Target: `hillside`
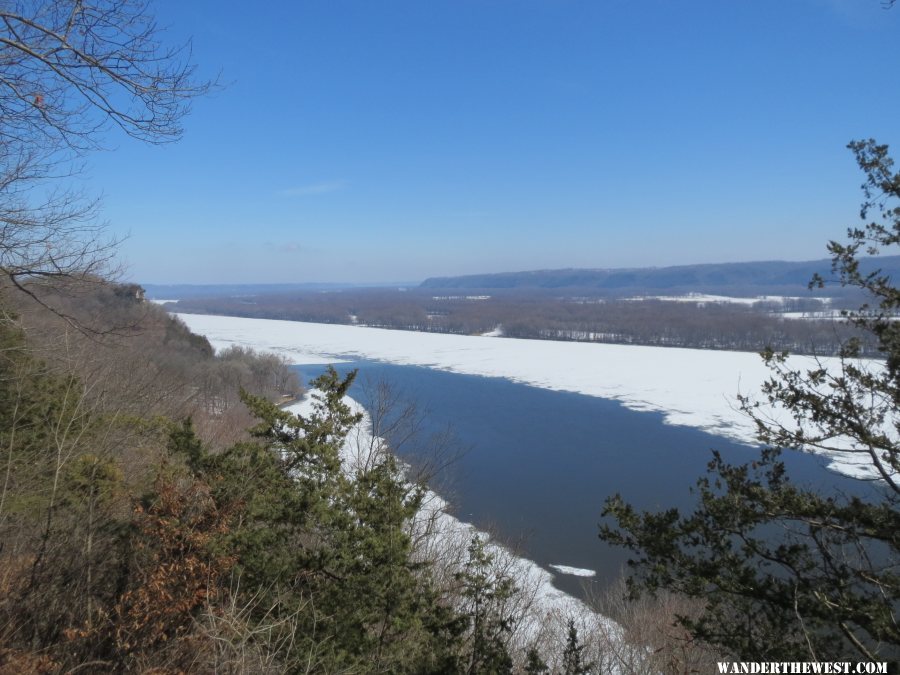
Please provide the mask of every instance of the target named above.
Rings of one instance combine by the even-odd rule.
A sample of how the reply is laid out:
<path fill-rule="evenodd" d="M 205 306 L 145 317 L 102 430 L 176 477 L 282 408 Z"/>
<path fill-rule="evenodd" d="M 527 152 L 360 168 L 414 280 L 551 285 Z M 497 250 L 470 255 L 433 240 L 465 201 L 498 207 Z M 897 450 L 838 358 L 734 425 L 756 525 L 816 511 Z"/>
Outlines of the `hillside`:
<path fill-rule="evenodd" d="M 774 261 L 688 265 L 655 268 L 583 269 L 544 270 L 429 278 L 422 282 L 421 288 L 432 289 L 593 289 L 613 294 L 637 294 L 658 291 L 712 293 L 727 295 L 795 294 L 805 289 L 815 273 L 828 278 L 831 267 L 830 259 L 800 262 Z M 900 256 L 885 256 L 878 259 L 878 267 L 896 278 L 900 272 Z M 860 266 L 865 270 L 877 269 L 872 259 L 863 259 Z"/>
<path fill-rule="evenodd" d="M 439 453 L 438 440 L 417 436 L 420 419 L 385 389 L 368 418 L 345 398 L 355 374 L 341 378 L 333 369 L 309 384 L 317 391 L 289 411 L 279 406 L 299 394 L 296 375 L 283 358 L 237 346 L 214 353 L 208 341 L 143 297 L 142 288 L 96 280 L 25 286 L 25 293 L 0 285 L 0 439 L 4 476 L 0 493 L 0 673 L 90 672 L 95 673 L 409 673 L 524 672 L 525 663 L 543 659 L 557 670 L 571 644 L 597 657 L 622 648 L 610 622 L 562 596 L 552 617 L 535 597 L 542 576 L 519 574 L 515 557 L 462 524 L 449 536 L 442 504 L 394 458 L 389 440 L 369 435 L 376 427 L 425 452 Z M 583 637 L 565 632 L 577 610 Z"/>

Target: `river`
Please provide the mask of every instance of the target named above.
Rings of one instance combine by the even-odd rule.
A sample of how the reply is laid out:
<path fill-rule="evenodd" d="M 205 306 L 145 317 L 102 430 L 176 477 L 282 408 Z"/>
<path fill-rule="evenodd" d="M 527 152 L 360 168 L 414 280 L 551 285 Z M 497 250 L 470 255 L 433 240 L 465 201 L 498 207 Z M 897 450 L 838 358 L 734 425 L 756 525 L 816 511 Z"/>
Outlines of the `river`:
<path fill-rule="evenodd" d="M 363 361 L 337 364 L 339 372 L 360 369 L 351 395 L 369 408 L 369 395 L 379 381 L 387 382 L 402 400 L 415 401 L 423 416 L 422 439 L 450 428 L 464 452 L 436 476 L 432 486 L 454 505 L 455 516 L 491 532 L 555 575 L 555 586 L 580 597 L 588 584 L 605 584 L 621 574 L 627 555 L 600 542 L 597 535 L 604 499 L 617 492 L 640 509 L 685 508 L 692 506 L 691 487 L 704 472 L 715 448 L 732 462 L 747 462 L 758 456 L 758 450 L 696 429 L 665 424 L 662 413 L 634 411 L 615 401 L 581 394 L 548 390 L 496 377 L 465 375 L 420 367 Z M 787 452 L 785 459 L 791 479 L 819 491 L 857 493 L 875 488 L 828 470 L 823 457 Z M 594 571 L 592 578 L 554 572 L 552 564 Z M 417 456 L 422 446 L 413 444 L 399 453 L 414 465 L 429 458 Z M 323 371 L 324 365 L 296 366 L 306 381 Z"/>

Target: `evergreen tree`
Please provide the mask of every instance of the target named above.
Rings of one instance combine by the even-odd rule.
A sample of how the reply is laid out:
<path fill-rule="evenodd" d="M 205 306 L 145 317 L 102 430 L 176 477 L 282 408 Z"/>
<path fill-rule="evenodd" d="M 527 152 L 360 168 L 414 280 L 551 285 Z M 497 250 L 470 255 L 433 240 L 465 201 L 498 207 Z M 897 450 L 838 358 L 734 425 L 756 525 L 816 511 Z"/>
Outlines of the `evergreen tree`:
<path fill-rule="evenodd" d="M 470 633 L 469 646 L 460 668 L 461 672 L 472 674 L 479 673 L 508 673 L 512 671 L 512 661 L 506 645 L 506 640 L 512 629 L 512 618 L 504 610 L 504 603 L 517 591 L 511 577 L 492 568 L 493 556 L 485 550 L 485 544 L 480 535 L 473 534 L 468 547 L 468 557 L 463 570 L 456 575 L 462 586 L 462 594 L 469 604 L 465 613 L 470 623 L 469 629 Z"/>
<path fill-rule="evenodd" d="M 238 506 L 225 546 L 234 553 L 245 599 L 257 605 L 256 620 L 267 621 L 270 608 L 277 605 L 298 623 L 293 648 L 295 656 L 316 653 L 324 668 L 390 673 L 448 672 L 462 628 L 459 618 L 440 604 L 420 565 L 412 562 L 412 545 L 406 526 L 421 504 L 422 488 L 407 484 L 395 458 L 388 452 L 380 453 L 352 475 L 340 457 L 349 429 L 362 418 L 344 402 L 355 373 L 342 378 L 331 368 L 311 383 L 316 401 L 311 414 L 301 417 L 260 398 L 244 395 L 245 401 L 260 422 L 251 430 L 256 442 L 238 443 L 220 456 L 206 456 L 203 470 L 211 477 L 218 500 Z M 177 429 L 173 436 L 190 457 L 194 445 Z"/>
<path fill-rule="evenodd" d="M 530 647 L 526 653 L 526 661 L 524 671 L 527 675 L 545 675 L 550 672 L 548 667 L 538 651 L 535 647 Z"/>
<path fill-rule="evenodd" d="M 872 256 L 900 242 L 900 173 L 895 173 L 887 147 L 870 140 L 849 144 L 866 176 L 862 219 L 874 213 L 880 218 L 848 231 L 849 243 L 830 242 L 834 270 L 841 284 L 867 291 L 875 303 L 845 314 L 849 321 L 877 338 L 884 360 L 870 363 L 859 359 L 859 341 L 849 340 L 836 363 L 799 368 L 782 355 L 769 352 L 762 355 L 774 374 L 763 388 L 764 403 L 742 398 L 743 409 L 756 421 L 760 441 L 766 446 L 757 462 L 732 467 L 716 452 L 710 465 L 710 476 L 698 481 L 699 508 L 685 516 L 673 509 L 659 513 L 638 513 L 618 496 L 607 501 L 604 513 L 614 518 L 618 527 L 604 526 L 600 536 L 637 554 L 630 564 L 637 573 L 631 580 L 633 590 L 669 589 L 703 599 L 707 608 L 700 618 L 682 623 L 697 636 L 748 660 L 897 660 L 900 656 L 900 628 L 896 614 L 900 601 L 900 482 L 900 323 L 894 320 L 900 305 L 900 291 L 890 278 L 859 257 L 863 252 Z M 780 458 L 782 449 L 838 452 L 864 458 L 877 479 L 865 496 L 823 495 L 792 483 Z M 792 423 L 776 423 L 765 411 L 769 405 L 788 411 Z"/>
<path fill-rule="evenodd" d="M 45 646 L 57 642 L 65 629 L 89 619 L 114 585 L 115 552 L 101 545 L 117 535 L 110 520 L 123 475 L 113 460 L 100 454 L 98 432 L 110 430 L 96 414 L 85 406 L 82 383 L 74 375 L 57 373 L 29 352 L 23 332 L 12 322 L 0 321 L 0 522 L 0 569 L 4 569 L 5 592 L 0 593 L 0 624 L 15 626 L 17 641 Z"/>
<path fill-rule="evenodd" d="M 567 628 L 567 638 L 566 645 L 563 652 L 563 675 L 589 675 L 594 664 L 585 661 L 583 653 L 586 646 L 580 643 L 577 629 L 573 618 L 569 618 Z"/>

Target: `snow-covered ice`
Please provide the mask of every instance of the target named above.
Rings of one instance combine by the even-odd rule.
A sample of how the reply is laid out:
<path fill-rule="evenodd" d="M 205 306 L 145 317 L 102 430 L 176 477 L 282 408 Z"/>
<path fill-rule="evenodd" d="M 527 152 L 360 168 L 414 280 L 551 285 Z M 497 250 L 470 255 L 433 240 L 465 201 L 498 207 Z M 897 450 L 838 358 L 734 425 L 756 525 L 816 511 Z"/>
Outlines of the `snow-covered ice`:
<path fill-rule="evenodd" d="M 495 338 L 392 330 L 353 326 L 219 316 L 178 314 L 192 331 L 205 335 L 216 349 L 237 345 L 278 353 L 297 364 L 329 363 L 360 359 L 377 360 L 396 364 L 422 366 L 464 374 L 499 377 L 547 389 L 573 392 L 618 400 L 631 409 L 662 412 L 667 423 L 691 426 L 746 441 L 754 439 L 752 426 L 734 406 L 736 393 L 757 390 L 768 374 L 758 355 L 752 353 L 573 342 Z"/>
<path fill-rule="evenodd" d="M 596 571 L 588 569 L 574 567 L 558 564 L 550 564 L 549 567 L 562 574 L 584 577 L 592 577 L 596 575 Z"/>
<path fill-rule="evenodd" d="M 471 375 L 501 377 L 533 386 L 617 400 L 632 410 L 661 412 L 665 423 L 692 427 L 742 442 L 755 443 L 757 434 L 753 422 L 738 409 L 737 394 L 757 394 L 770 374 L 758 354 L 745 352 L 484 337 L 392 330 L 354 326 L 206 315 L 178 314 L 192 331 L 205 335 L 216 349 L 239 345 L 276 353 L 297 364 L 321 364 L 363 359 L 418 366 Z M 849 475 L 870 475 L 863 456 L 831 456 L 833 468 Z M 801 368 L 815 367 L 815 361 L 807 357 L 791 357 L 790 365 Z M 826 366 L 833 362 L 821 359 Z"/>

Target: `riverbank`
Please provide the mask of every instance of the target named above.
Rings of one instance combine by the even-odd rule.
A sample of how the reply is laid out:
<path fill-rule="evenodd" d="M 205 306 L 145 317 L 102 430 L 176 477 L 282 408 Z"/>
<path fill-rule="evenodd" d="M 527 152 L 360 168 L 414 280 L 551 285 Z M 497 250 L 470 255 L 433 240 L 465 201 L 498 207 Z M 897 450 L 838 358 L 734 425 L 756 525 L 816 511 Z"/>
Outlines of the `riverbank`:
<path fill-rule="evenodd" d="M 604 639 L 610 646 L 623 640 L 622 629 L 613 621 L 597 613 L 583 601 L 568 594 L 553 585 L 554 575 L 531 560 L 517 555 L 496 541 L 487 533 L 453 515 L 448 502 L 432 490 L 427 489 L 419 511 L 410 524 L 411 535 L 416 543 L 414 554 L 418 559 L 428 564 L 431 574 L 439 578 L 450 579 L 464 570 L 468 545 L 474 535 L 485 541 L 485 551 L 492 560 L 492 572 L 507 575 L 518 589 L 511 599 L 512 637 L 518 649 L 524 650 L 536 644 L 557 644 L 563 641 L 570 621 L 574 621 L 581 635 Z M 342 448 L 341 460 L 345 471 L 351 478 L 359 467 L 368 466 L 379 452 L 390 451 L 383 439 L 373 435 L 371 419 L 364 406 L 347 395 L 343 400 L 353 411 L 362 414 L 361 421 L 350 431 Z M 284 408 L 290 412 L 307 416 L 313 411 L 315 390 L 311 390 L 300 400 Z M 590 571 L 554 565 L 559 573 L 586 577 Z"/>

